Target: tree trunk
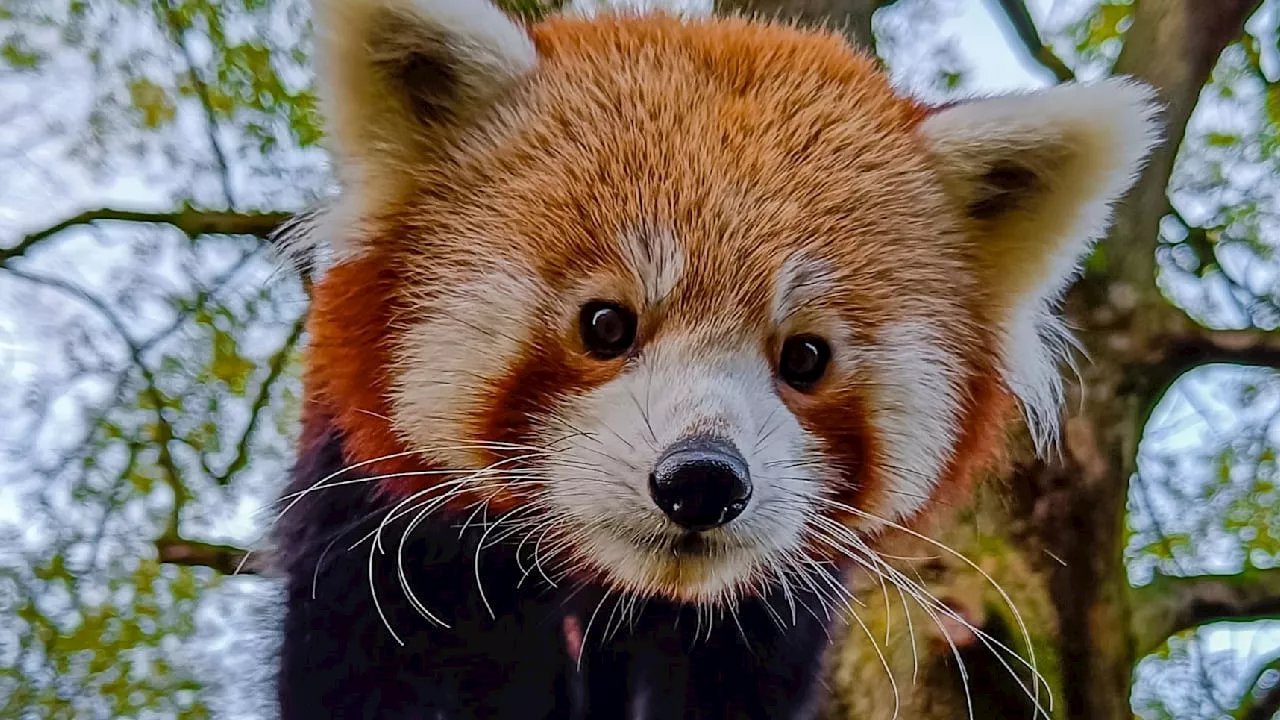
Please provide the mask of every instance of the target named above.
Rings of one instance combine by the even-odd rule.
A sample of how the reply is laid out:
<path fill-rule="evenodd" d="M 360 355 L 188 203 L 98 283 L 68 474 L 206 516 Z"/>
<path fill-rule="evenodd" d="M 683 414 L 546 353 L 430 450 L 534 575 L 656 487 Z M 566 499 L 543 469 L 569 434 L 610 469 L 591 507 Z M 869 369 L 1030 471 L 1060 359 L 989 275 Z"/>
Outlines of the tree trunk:
<path fill-rule="evenodd" d="M 1132 23 L 1115 70 L 1154 84 L 1164 104 L 1165 144 L 1155 152 L 1133 192 L 1118 206 L 1114 226 L 1089 274 L 1069 292 L 1064 309 L 1089 355 L 1081 364 L 1082 383 L 1073 388 L 1061 454 L 1045 463 L 1023 452 L 1010 477 L 995 479 L 989 488 L 1008 503 L 984 499 L 942 535 L 973 553 L 980 565 L 1003 568 L 1002 584 L 1032 623 L 1033 647 L 1056 698 L 1054 717 L 1088 720 L 1132 719 L 1129 696 L 1135 653 L 1123 547 L 1128 481 L 1135 471 L 1138 445 L 1148 413 L 1195 353 L 1177 355 L 1181 342 L 1210 349 L 1199 357 L 1213 356 L 1222 345 L 1165 301 L 1155 284 L 1155 250 L 1160 219 L 1169 211 L 1166 188 L 1187 121 L 1224 46 L 1240 38 L 1244 22 L 1260 3 L 1256 0 L 1135 0 Z M 969 699 L 948 679 L 959 674 L 948 648 L 926 614 L 914 617 L 918 638 L 906 638 L 903 612 L 880 598 L 880 587 L 861 588 L 863 626 L 855 622 L 832 655 L 833 718 L 888 718 L 894 716 L 894 694 L 884 666 L 905 680 L 917 675 L 917 683 L 896 682 L 904 717 L 932 718 L 967 717 Z M 716 10 L 786 16 L 803 23 L 828 23 L 844 28 L 855 42 L 872 47 L 871 16 L 882 3 L 875 0 L 721 0 Z M 1031 705 L 1015 691 L 1004 692 L 998 678 L 1007 670 L 969 655 L 974 717 L 1021 717 Z M 991 612 L 1000 606 L 986 591 L 960 591 L 976 575 L 961 564 L 944 564 L 926 585 L 994 635 Z M 1050 54 L 1042 48 L 1030 48 L 1034 58 Z M 889 649 L 883 658 L 875 652 L 877 643 Z M 896 616 L 899 635 L 886 627 Z"/>
<path fill-rule="evenodd" d="M 842 31 L 855 45 L 872 50 L 875 45 L 872 29 L 872 17 L 875 11 L 893 0 L 716 0 L 715 6 L 716 12 L 724 14 L 739 14 L 770 19 L 775 18 L 793 20 L 802 25 L 818 26 L 823 25 Z"/>
<path fill-rule="evenodd" d="M 1189 118 L 1223 49 L 1241 36 L 1243 24 L 1260 3 L 1255 0 L 1138 0 L 1115 73 L 1134 76 L 1156 86 L 1164 105 L 1164 144 L 1154 153 L 1132 193 L 1117 209 L 1113 228 L 1091 273 L 1070 292 L 1065 311 L 1089 355 L 1082 365 L 1082 382 L 1068 407 L 1080 409 L 1067 420 L 1062 461 L 1053 464 L 1029 463 L 1019 468 L 1010 482 L 1027 535 L 1027 546 L 1050 550 L 1064 562 L 1044 564 L 1057 610 L 1066 707 L 1070 718 L 1112 720 L 1131 719 L 1130 684 L 1135 660 L 1123 547 L 1128 482 L 1136 471 L 1137 449 L 1148 414 L 1177 374 L 1152 365 L 1152 350 L 1167 342 L 1173 325 L 1181 332 L 1199 332 L 1163 298 L 1155 284 L 1155 252 L 1160 219 L 1170 210 L 1166 187 Z"/>

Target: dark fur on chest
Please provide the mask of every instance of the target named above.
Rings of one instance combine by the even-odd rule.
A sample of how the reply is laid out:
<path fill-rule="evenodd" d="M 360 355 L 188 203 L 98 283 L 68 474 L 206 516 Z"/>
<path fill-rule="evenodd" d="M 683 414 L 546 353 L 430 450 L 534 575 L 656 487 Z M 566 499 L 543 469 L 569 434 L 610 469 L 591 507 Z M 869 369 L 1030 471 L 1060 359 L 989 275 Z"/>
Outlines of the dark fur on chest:
<path fill-rule="evenodd" d="M 794 625 L 790 605 L 780 594 L 740 604 L 736 616 L 699 614 L 694 608 L 656 601 L 623 607 L 597 587 L 566 582 L 554 587 L 517 558 L 516 541 L 485 547 L 481 559 L 482 599 L 475 575 L 475 554 L 484 530 L 474 524 L 462 532 L 463 518 L 434 517 L 415 526 L 402 548 L 405 580 L 423 606 L 451 627 L 431 623 L 411 604 L 398 576 L 396 557 L 410 513 L 383 529 L 383 553 L 374 553 L 373 576 L 377 605 L 371 591 L 368 540 L 351 547 L 384 520 L 394 503 L 374 495 L 372 483 L 332 484 L 359 478 L 349 473 L 326 481 L 329 488 L 311 492 L 284 516 L 277 531 L 277 565 L 286 578 L 286 610 L 278 690 L 282 720 L 356 719 L 535 719 L 811 718 L 827 628 L 803 607 L 820 608 L 819 599 L 797 592 Z M 341 439 L 331 427 L 313 436 L 301 455 L 287 493 L 301 492 L 344 467 Z M 580 666 L 570 655 L 563 621 L 571 614 L 588 633 Z M 403 643 L 395 642 L 378 609 Z"/>

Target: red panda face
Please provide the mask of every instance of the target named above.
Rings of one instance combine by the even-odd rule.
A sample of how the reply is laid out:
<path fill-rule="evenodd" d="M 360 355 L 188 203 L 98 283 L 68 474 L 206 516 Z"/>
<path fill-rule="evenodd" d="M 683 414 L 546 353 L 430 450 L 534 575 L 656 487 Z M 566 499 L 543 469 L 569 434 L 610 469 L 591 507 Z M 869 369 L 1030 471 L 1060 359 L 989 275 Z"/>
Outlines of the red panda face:
<path fill-rule="evenodd" d="M 329 110 L 347 192 L 336 215 L 346 255 L 316 289 L 309 380 L 315 397 L 334 407 L 354 461 L 379 461 L 393 495 L 480 502 L 519 521 L 566 567 L 635 593 L 711 603 L 806 572 L 813 563 L 856 554 L 884 523 L 909 522 L 943 493 L 957 494 L 998 455 L 1002 428 L 1016 399 L 1036 422 L 1052 412 L 1055 394 L 1046 311 L 1150 141 L 1145 92 L 1120 83 L 1086 95 L 1107 121 L 1072 107 L 1072 97 L 931 112 L 895 94 L 873 65 L 833 36 L 734 20 L 686 22 L 664 17 L 550 21 L 525 32 L 488 6 L 453 0 L 334 0 L 319 7 Z M 1060 108 L 1067 120 L 1039 117 Z"/>

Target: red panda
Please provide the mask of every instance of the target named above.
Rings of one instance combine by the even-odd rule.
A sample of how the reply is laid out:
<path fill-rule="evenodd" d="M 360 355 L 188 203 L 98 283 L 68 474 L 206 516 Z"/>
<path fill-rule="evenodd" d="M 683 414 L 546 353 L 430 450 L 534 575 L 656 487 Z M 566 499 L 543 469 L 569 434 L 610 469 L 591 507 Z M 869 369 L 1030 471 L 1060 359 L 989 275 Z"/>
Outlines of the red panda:
<path fill-rule="evenodd" d="M 932 108 L 898 93 L 873 62 L 834 33 L 739 18 L 689 19 L 654 13 L 552 18 L 526 27 L 482 0 L 315 0 L 319 84 L 342 195 L 313 228 L 336 259 L 313 287 L 301 452 L 276 540 L 290 590 L 279 688 L 284 717 L 809 717 L 816 706 L 815 678 L 840 575 L 854 569 L 885 526 L 912 523 L 935 503 L 964 496 L 976 475 L 1000 460 L 1006 428 L 1022 414 L 1043 446 L 1053 440 L 1060 393 L 1057 365 L 1068 338 L 1050 312 L 1156 139 L 1154 95 L 1146 86 L 1122 78 Z"/>

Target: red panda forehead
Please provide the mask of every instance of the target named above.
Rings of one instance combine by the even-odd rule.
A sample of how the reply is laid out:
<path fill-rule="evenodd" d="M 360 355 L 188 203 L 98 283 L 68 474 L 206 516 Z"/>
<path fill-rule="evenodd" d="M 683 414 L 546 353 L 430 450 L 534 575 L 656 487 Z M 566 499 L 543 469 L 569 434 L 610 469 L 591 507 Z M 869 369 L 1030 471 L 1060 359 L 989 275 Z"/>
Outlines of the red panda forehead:
<path fill-rule="evenodd" d="M 875 65 L 834 36 L 730 20 L 684 21 L 658 16 L 552 20 L 531 29 L 541 55 L 538 70 L 461 142 L 447 171 L 432 174 L 421 195 L 417 223 L 436 246 L 426 259 L 435 263 L 440 255 L 466 257 L 480 243 L 494 248 L 476 260 L 507 251 L 535 270 L 553 289 L 563 292 L 593 273 L 627 277 L 628 245 L 666 235 L 674 239 L 686 261 L 685 285 L 716 291 L 728 301 L 763 297 L 788 258 L 799 253 L 823 256 L 841 271 L 836 275 L 873 303 L 927 291 L 929 268 L 952 265 L 959 250 L 952 229 L 958 225 L 913 130 L 923 113 L 913 101 L 897 97 Z M 686 286 L 689 297 L 708 296 Z"/>
<path fill-rule="evenodd" d="M 919 120 L 917 105 L 899 100 L 873 58 L 851 48 L 841 36 L 832 32 L 802 30 L 779 23 L 753 22 L 740 18 L 681 18 L 658 12 L 641 15 L 607 14 L 592 19 L 558 16 L 529 29 L 543 68 L 564 69 L 571 73 L 598 77 L 622 73 L 635 75 L 673 69 L 697 75 L 700 81 L 745 94 L 767 87 L 775 89 L 795 88 L 800 96 L 816 83 L 831 83 L 860 88 L 865 94 L 879 96 L 886 106 L 883 111 L 900 113 L 909 125 Z"/>
<path fill-rule="evenodd" d="M 686 21 L 654 16 L 550 21 L 531 29 L 541 57 L 538 69 L 459 143 L 447 168 L 426 174 L 416 200 L 389 222 L 413 296 L 503 269 L 536 277 L 550 306 L 528 321 L 563 328 L 576 300 L 616 299 L 646 310 L 661 296 L 665 329 L 692 328 L 705 335 L 717 324 L 738 334 L 778 329 L 777 294 L 787 292 L 785 276 L 798 266 L 824 266 L 805 299 L 801 322 L 839 314 L 854 334 L 909 315 L 912 299 L 938 298 L 925 311 L 943 315 L 965 276 L 955 218 L 913 131 L 922 114 L 917 104 L 895 95 L 882 73 L 835 36 L 728 20 Z"/>

